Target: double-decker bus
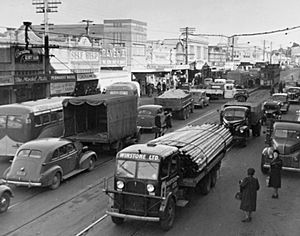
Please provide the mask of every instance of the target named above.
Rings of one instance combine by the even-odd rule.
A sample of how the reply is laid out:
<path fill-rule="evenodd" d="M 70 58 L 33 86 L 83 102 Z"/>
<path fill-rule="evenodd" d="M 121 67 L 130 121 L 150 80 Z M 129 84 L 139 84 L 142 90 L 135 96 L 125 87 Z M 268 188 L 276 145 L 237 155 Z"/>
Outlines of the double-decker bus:
<path fill-rule="evenodd" d="M 48 137 L 60 137 L 63 133 L 63 109 L 62 102 L 66 97 L 51 97 L 53 98 L 40 99 L 40 100 L 4 105 L 0 105 L 0 156 L 5 157 L 11 157 L 15 155 L 15 153 L 19 146 L 26 142 L 37 138 Z"/>

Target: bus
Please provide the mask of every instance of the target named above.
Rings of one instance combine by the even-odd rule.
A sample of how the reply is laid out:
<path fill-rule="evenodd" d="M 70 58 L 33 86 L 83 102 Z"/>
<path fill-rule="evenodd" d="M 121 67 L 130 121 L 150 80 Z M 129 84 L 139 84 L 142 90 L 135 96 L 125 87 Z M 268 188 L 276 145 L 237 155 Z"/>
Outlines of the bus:
<path fill-rule="evenodd" d="M 64 128 L 63 125 L 63 110 L 62 101 L 69 97 L 54 97 L 50 98 L 5 105 L 0 105 L 0 157 L 13 157 L 18 148 L 24 143 L 37 138 L 50 137 L 58 137 L 62 136 Z"/>

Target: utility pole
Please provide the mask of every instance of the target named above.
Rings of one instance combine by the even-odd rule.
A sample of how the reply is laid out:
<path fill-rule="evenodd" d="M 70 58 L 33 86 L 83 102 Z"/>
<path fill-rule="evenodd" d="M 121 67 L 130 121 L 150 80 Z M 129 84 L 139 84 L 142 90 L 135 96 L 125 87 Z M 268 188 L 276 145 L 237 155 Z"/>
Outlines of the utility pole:
<path fill-rule="evenodd" d="M 49 65 L 50 61 L 49 56 L 49 30 L 48 13 L 50 13 L 57 12 L 58 4 L 62 4 L 60 0 L 32 0 L 32 4 L 36 6 L 36 13 L 40 13 L 44 14 L 44 51 L 45 49 L 44 56 L 44 73 L 48 80 L 49 74 Z"/>
<path fill-rule="evenodd" d="M 189 57 L 188 52 L 188 35 L 194 32 L 195 30 L 195 28 L 187 27 L 183 28 L 180 28 L 180 32 L 183 34 L 185 34 L 185 64 L 187 65 L 189 64 L 188 55 Z"/>
<path fill-rule="evenodd" d="M 87 37 L 89 34 L 89 27 L 90 23 L 94 22 L 93 21 L 86 19 L 87 20 L 83 20 L 80 22 L 86 23 L 86 29 L 85 27 Z"/>
<path fill-rule="evenodd" d="M 263 61 L 265 61 L 265 40 L 263 40 Z"/>
<path fill-rule="evenodd" d="M 232 37 L 232 48 L 231 57 L 231 61 L 234 62 L 234 48 L 235 40 L 233 35 Z"/>
<path fill-rule="evenodd" d="M 272 41 L 270 44 L 270 64 L 272 64 Z"/>

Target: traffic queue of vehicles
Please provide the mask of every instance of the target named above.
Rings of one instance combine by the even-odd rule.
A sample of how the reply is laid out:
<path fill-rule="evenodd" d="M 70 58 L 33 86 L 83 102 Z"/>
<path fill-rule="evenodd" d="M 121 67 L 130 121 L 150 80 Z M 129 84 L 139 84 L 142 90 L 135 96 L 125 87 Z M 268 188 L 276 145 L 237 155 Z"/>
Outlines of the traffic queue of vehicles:
<path fill-rule="evenodd" d="M 153 129 L 155 116 L 159 114 L 166 115 L 165 111 L 171 111 L 176 118 L 187 119 L 195 104 L 202 100 L 201 106 L 208 105 L 209 101 L 203 92 L 199 94 L 192 94 L 199 91 L 175 91 L 176 95 L 162 95 L 154 99 L 156 105 L 137 106 L 138 99 L 136 95 L 114 94 L 96 95 L 71 98 L 65 98 L 63 102 L 64 138 L 47 138 L 34 140 L 21 145 L 17 151 L 11 166 L 3 174 L 3 183 L 28 186 L 49 187 L 56 190 L 64 179 L 86 170 L 92 170 L 98 157 L 94 151 L 88 149 L 94 146 L 109 150 L 113 150 L 117 153 L 116 160 L 116 167 L 113 179 L 113 188 L 105 186 L 104 191 L 109 196 L 110 202 L 107 213 L 115 224 L 121 224 L 126 219 L 157 221 L 164 230 L 168 230 L 173 226 L 175 215 L 175 206 L 185 206 L 188 202 L 184 196 L 187 189 L 192 188 L 206 195 L 216 183 L 217 172 L 220 168 L 222 159 L 234 141 L 239 141 L 245 146 L 250 133 L 254 136 L 260 136 L 263 114 L 262 102 L 229 102 L 222 106 L 220 113 L 220 124 L 205 124 L 201 126 L 188 126 L 153 140 L 145 144 L 133 144 L 138 142 L 141 128 Z M 278 149 L 286 170 L 300 170 L 300 122 L 281 121 L 275 119 L 270 124 L 269 137 L 270 141 L 262 153 L 261 168 L 264 174 L 269 167 L 270 159 L 268 154 L 270 149 Z M 8 186 L 0 184 L 0 212 L 6 211 L 13 194 Z M 287 94 L 274 94 L 273 98 L 279 105 L 279 111 L 286 103 Z M 199 100 L 194 97 L 199 96 Z"/>

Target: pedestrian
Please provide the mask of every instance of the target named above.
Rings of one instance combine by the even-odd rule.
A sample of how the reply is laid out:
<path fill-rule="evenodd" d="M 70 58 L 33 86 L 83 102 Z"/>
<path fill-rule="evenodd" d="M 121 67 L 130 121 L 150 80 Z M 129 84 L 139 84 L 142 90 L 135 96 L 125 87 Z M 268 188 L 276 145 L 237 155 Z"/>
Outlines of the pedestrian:
<path fill-rule="evenodd" d="M 282 161 L 279 156 L 279 152 L 278 150 L 274 150 L 272 154 L 272 159 L 270 163 L 270 174 L 269 183 L 268 187 L 272 187 L 274 188 L 274 192 L 272 196 L 272 198 L 278 198 L 278 188 L 281 188 L 281 177 Z"/>
<path fill-rule="evenodd" d="M 162 127 L 161 116 L 159 112 L 155 117 L 155 138 L 157 138 L 161 136 L 162 134 Z"/>
<path fill-rule="evenodd" d="M 165 115 L 166 119 L 165 117 L 166 126 L 167 130 L 169 128 L 172 128 L 172 113 L 169 111 L 165 111 Z"/>
<path fill-rule="evenodd" d="M 246 216 L 247 217 L 241 221 L 244 222 L 250 222 L 252 219 L 252 215 L 251 215 L 253 211 L 256 211 L 257 191 L 258 191 L 260 186 L 259 185 L 258 179 L 254 177 L 255 169 L 251 168 L 250 167 L 247 171 L 248 176 L 243 179 L 240 183 L 241 200 L 240 209 L 244 211 Z"/>
<path fill-rule="evenodd" d="M 157 84 L 157 94 L 160 95 L 161 93 L 161 85 L 160 80 Z"/>

